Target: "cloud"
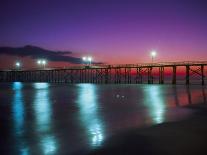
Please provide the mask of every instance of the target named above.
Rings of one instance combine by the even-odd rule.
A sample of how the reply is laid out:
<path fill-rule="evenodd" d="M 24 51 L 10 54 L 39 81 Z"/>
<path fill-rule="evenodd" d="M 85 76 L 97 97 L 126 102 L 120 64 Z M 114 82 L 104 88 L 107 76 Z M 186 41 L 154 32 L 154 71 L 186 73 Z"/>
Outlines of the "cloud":
<path fill-rule="evenodd" d="M 0 54 L 10 55 L 15 56 L 27 57 L 31 57 L 33 59 L 44 58 L 48 60 L 49 61 L 57 62 L 58 61 L 67 62 L 71 63 L 78 64 L 82 63 L 82 59 L 77 57 L 69 56 L 67 56 L 73 53 L 70 51 L 57 51 L 47 50 L 39 47 L 28 45 L 26 46 L 17 48 L 7 47 L 0 47 Z"/>

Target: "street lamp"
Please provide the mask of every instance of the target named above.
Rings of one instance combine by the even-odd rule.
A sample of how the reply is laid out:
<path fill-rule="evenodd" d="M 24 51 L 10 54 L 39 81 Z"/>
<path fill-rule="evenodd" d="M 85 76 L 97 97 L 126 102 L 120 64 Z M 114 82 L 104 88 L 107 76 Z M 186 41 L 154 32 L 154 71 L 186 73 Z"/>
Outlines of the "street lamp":
<path fill-rule="evenodd" d="M 42 64 L 45 69 L 46 61 L 47 60 L 42 60 Z"/>
<path fill-rule="evenodd" d="M 86 61 L 86 57 L 83 57 L 82 60 L 85 61 Z"/>
<path fill-rule="evenodd" d="M 91 66 L 92 57 L 88 57 L 89 66 L 90 64 Z"/>
<path fill-rule="evenodd" d="M 21 63 L 17 61 L 15 64 L 15 65 L 18 70 L 21 66 Z"/>
<path fill-rule="evenodd" d="M 40 65 L 41 64 L 41 60 L 38 60 L 37 63 L 38 64 Z"/>
<path fill-rule="evenodd" d="M 151 51 L 152 62 L 153 64 L 153 61 L 157 54 L 156 51 Z"/>
<path fill-rule="evenodd" d="M 86 56 L 82 57 L 82 60 L 85 62 L 87 62 L 85 63 L 91 65 L 92 59 L 92 58 L 93 57 L 89 56 L 84 57 Z"/>
<path fill-rule="evenodd" d="M 45 61 L 47 60 L 42 59 L 43 60 L 37 60 L 37 64 L 43 66 L 44 69 L 47 62 Z"/>

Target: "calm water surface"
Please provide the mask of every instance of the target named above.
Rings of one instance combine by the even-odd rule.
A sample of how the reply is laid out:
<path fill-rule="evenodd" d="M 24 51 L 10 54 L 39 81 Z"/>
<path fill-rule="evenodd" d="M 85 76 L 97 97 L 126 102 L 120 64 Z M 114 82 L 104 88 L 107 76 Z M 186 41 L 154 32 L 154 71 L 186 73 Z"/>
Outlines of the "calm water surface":
<path fill-rule="evenodd" d="M 0 154 L 26 155 L 35 154 L 51 155 L 52 154 L 71 154 L 79 150 L 88 150 L 100 147 L 106 139 L 112 135 L 125 130 L 133 128 L 137 128 L 162 123 L 168 121 L 174 121 L 184 119 L 192 115 L 194 111 L 185 107 L 192 104 L 206 103 L 207 88 L 204 86 L 196 85 L 188 87 L 184 85 L 179 85 L 175 86 L 169 85 L 109 85 L 83 84 L 78 84 L 74 85 L 64 84 L 34 83 L 24 83 L 17 82 L 13 83 L 0 83 Z"/>

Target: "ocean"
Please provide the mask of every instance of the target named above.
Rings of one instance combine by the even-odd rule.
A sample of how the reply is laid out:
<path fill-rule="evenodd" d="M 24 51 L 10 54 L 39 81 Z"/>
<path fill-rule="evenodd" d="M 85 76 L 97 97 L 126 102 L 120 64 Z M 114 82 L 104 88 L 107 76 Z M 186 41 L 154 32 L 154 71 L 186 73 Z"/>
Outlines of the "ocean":
<path fill-rule="evenodd" d="M 167 122 L 182 120 L 189 117 L 195 112 L 192 108 L 188 108 L 189 105 L 200 104 L 206 104 L 207 96 L 207 86 L 193 85 L 188 86 L 184 85 L 134 84 L 75 84 L 35 83 L 27 83 L 15 82 L 13 83 L 0 83 L 0 154 L 24 155 L 37 154 L 72 154 L 79 151 L 85 151 L 95 149 L 101 147 L 106 139 L 115 134 L 135 128 L 140 128 L 162 123 Z"/>

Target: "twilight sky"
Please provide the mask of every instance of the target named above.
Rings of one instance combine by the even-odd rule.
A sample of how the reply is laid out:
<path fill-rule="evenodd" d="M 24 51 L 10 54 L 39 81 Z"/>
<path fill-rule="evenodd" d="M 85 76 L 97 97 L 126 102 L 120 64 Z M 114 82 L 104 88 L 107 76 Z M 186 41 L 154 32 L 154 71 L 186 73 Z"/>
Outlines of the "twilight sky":
<path fill-rule="evenodd" d="M 34 45 L 45 49 L 59 51 L 72 51 L 74 55 L 81 56 L 89 54 L 93 55 L 94 59 L 100 62 L 119 63 L 127 63 L 150 62 L 150 50 L 157 50 L 158 54 L 156 61 L 169 61 L 192 60 L 207 60 L 207 0 L 55 0 L 1 0 L 0 5 L 0 46 L 18 47 L 22 47 L 26 45 Z"/>

